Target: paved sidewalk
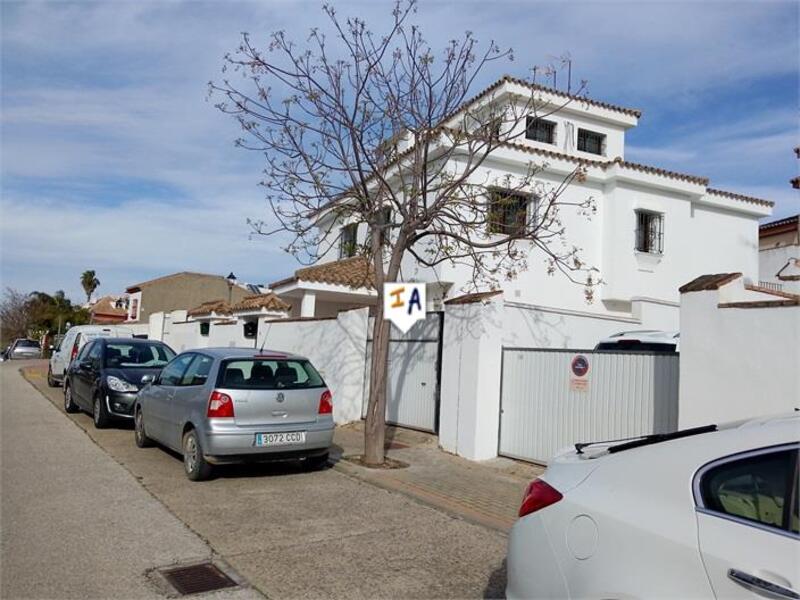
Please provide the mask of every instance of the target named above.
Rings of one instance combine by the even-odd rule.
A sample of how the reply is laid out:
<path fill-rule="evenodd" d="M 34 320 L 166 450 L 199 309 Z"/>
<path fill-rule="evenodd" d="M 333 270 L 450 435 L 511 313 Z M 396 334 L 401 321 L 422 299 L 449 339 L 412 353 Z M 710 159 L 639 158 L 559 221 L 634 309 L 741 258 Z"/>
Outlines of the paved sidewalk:
<path fill-rule="evenodd" d="M 2 418 L 2 489 L 0 598 L 163 598 L 163 592 L 146 574 L 152 568 L 211 559 L 214 554 L 208 544 L 187 527 L 141 486 L 132 475 L 93 443 L 54 406 L 33 390 L 16 369 L 17 364 L 3 364 L 0 374 L 0 414 Z M 207 598 L 261 598 L 254 589 L 244 588 L 203 596 Z"/>
<path fill-rule="evenodd" d="M 410 467 L 403 469 L 378 470 L 363 468 L 340 457 L 363 454 L 363 423 L 356 423 L 337 428 L 334 441 L 340 449 L 334 456 L 337 470 L 392 491 L 397 491 L 425 503 L 485 526 L 507 532 L 515 522 L 525 486 L 544 471 L 543 467 L 502 458 L 481 462 L 470 461 L 447 453 L 438 448 L 436 436 L 406 429 L 390 427 L 387 436 L 387 456 L 407 463 Z"/>

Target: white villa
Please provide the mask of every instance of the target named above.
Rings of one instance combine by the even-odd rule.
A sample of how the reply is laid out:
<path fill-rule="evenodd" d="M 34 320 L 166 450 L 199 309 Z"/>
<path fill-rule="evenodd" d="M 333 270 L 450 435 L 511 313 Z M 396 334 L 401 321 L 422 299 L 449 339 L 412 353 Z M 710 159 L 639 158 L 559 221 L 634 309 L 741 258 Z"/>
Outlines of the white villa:
<path fill-rule="evenodd" d="M 580 164 L 586 168 L 586 179 L 568 186 L 564 199 L 579 202 L 591 196 L 598 212 L 590 220 L 573 212 L 562 211 L 568 242 L 582 248 L 584 261 L 598 268 L 604 284 L 596 291 L 594 303 L 587 304 L 581 287 L 556 274 L 549 276 L 542 260 L 532 248 L 528 270 L 502 286 L 506 318 L 504 344 L 567 348 L 593 347 L 599 338 L 622 329 L 679 330 L 678 287 L 701 274 L 738 271 L 758 282 L 759 219 L 771 214 L 772 202 L 710 187 L 707 178 L 626 161 L 625 134 L 638 124 L 641 111 L 577 97 L 571 103 L 531 127 L 493 152 L 482 166 L 490 176 L 523 172 L 531 160 L 548 165 L 538 178 L 556 183 Z M 297 270 L 293 276 L 272 284 L 273 292 L 293 306 L 293 317 L 329 317 L 344 309 L 374 304 L 375 294 L 361 258 L 349 257 L 356 245 L 364 242 L 367 226 L 343 222 L 331 223 L 334 211 L 320 213 L 318 227 L 339 232 L 340 253 L 314 266 Z M 434 269 L 420 267 L 409 258 L 402 271 L 403 279 L 430 282 L 428 293 L 430 308 L 441 309 L 441 302 L 462 295 L 469 276 L 468 269 L 443 264 Z M 487 98 L 529 97 L 535 88 L 538 105 L 562 106 L 570 97 L 562 92 L 533 86 L 507 75 L 472 99 L 466 106 L 474 107 Z M 530 211 L 530 203 L 522 202 L 519 210 Z"/>
<path fill-rule="evenodd" d="M 429 316 L 404 335 L 393 328 L 388 362 L 387 422 L 436 433 L 442 449 L 479 461 L 500 455 L 545 462 L 555 449 L 577 441 L 617 438 L 675 429 L 678 424 L 679 355 L 672 353 L 592 353 L 598 340 L 621 331 L 649 329 L 679 332 L 680 288 L 691 281 L 737 281 L 720 292 L 690 293 L 684 300 L 717 304 L 738 290 L 734 303 L 713 313 L 719 319 L 739 316 L 739 297 L 780 307 L 771 313 L 788 339 L 796 329 L 797 296 L 756 286 L 759 280 L 759 219 L 772 214 L 769 201 L 711 188 L 706 178 L 626 161 L 625 132 L 639 123 L 640 111 L 578 97 L 553 115 L 521 119 L 519 135 L 502 143 L 482 164 L 481 181 L 526 172 L 531 161 L 546 164 L 536 183 L 559 182 L 581 164 L 587 176 L 566 188 L 566 200 L 578 203 L 593 196 L 596 212 L 591 219 L 565 208 L 561 213 L 569 244 L 582 248 L 582 258 L 599 270 L 603 281 L 588 304 L 582 288 L 558 273 L 550 277 L 538 249 L 531 248 L 527 269 L 499 289 L 465 293 L 471 270 L 446 263 L 431 269 L 408 258 L 401 271 L 403 281 L 426 281 Z M 368 398 L 371 334 L 376 293 L 366 259 L 352 253 L 366 239 L 366 225 L 341 219 L 341 211 L 327 210 L 318 214 L 317 226 L 335 234 L 335 255 L 271 284 L 271 292 L 247 298 L 232 306 L 213 301 L 190 310 L 150 316 L 150 334 L 180 350 L 213 346 L 245 346 L 295 352 L 311 359 L 333 393 L 335 422 L 346 423 L 362 419 Z M 490 99 L 531 97 L 531 85 L 506 76 L 471 100 L 465 108 L 482 110 Z M 535 195 L 513 194 L 519 200 L 501 214 L 514 224 L 534 214 Z M 538 105 L 562 106 L 570 97 L 560 91 L 536 88 Z M 685 337 L 696 351 L 706 329 L 697 327 Z M 695 360 L 688 370 L 702 371 L 706 360 Z M 575 373 L 576 358 L 586 367 Z"/>

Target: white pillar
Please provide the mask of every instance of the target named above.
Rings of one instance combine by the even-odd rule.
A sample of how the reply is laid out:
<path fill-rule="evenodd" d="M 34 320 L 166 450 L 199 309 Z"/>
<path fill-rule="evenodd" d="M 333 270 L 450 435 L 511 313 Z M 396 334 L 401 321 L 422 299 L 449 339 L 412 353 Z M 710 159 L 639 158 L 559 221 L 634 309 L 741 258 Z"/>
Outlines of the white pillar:
<path fill-rule="evenodd" d="M 440 421 L 439 442 L 442 448 L 473 460 L 485 460 L 497 456 L 500 411 L 500 392 L 503 321 L 503 309 L 502 296 L 497 296 L 485 304 L 480 303 L 445 306 L 441 373 Z"/>
<path fill-rule="evenodd" d="M 315 305 L 316 297 L 315 293 L 311 292 L 305 292 L 302 298 L 301 303 L 301 317 L 315 317 Z"/>

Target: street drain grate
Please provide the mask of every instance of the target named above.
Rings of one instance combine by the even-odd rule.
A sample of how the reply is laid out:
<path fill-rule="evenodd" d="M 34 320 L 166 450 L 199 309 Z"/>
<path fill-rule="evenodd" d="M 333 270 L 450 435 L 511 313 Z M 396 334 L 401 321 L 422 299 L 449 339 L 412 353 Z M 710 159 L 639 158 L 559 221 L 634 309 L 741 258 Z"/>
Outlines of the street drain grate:
<path fill-rule="evenodd" d="M 182 595 L 190 595 L 238 586 L 236 582 L 229 577 L 213 564 L 208 563 L 194 565 L 169 569 L 162 572 L 167 581 Z"/>

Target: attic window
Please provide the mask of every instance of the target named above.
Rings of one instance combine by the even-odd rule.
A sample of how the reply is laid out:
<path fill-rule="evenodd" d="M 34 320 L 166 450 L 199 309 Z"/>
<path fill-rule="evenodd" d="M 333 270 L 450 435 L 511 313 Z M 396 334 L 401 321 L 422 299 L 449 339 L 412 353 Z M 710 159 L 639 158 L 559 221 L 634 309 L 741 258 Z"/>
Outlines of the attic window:
<path fill-rule="evenodd" d="M 593 154 L 602 155 L 604 150 L 605 135 L 595 132 L 578 128 L 578 150 Z"/>
<path fill-rule="evenodd" d="M 342 227 L 340 233 L 340 239 L 339 258 L 342 259 L 352 257 L 356 255 L 357 245 L 357 223 L 353 223 Z"/>
<path fill-rule="evenodd" d="M 489 233 L 513 236 L 523 234 L 527 223 L 527 215 L 529 196 L 523 193 L 509 190 L 498 189 L 490 191 L 489 210 L 487 217 Z"/>
<path fill-rule="evenodd" d="M 526 138 L 531 140 L 549 144 L 555 144 L 555 123 L 539 118 L 528 116 L 526 122 Z"/>

